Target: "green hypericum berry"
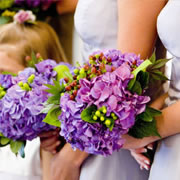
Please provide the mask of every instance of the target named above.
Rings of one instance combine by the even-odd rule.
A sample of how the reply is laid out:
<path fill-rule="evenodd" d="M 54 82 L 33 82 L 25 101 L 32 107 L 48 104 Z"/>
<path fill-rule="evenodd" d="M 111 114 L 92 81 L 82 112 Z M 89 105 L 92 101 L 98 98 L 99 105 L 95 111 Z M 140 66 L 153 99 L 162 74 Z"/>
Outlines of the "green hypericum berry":
<path fill-rule="evenodd" d="M 100 55 L 98 54 L 95 55 L 96 59 L 99 59 Z"/>
<path fill-rule="evenodd" d="M 81 75 L 85 73 L 85 69 L 83 67 L 82 69 L 81 67 L 80 72 Z"/>
<path fill-rule="evenodd" d="M 116 115 L 113 113 L 111 113 L 111 117 L 114 117 Z"/>
<path fill-rule="evenodd" d="M 90 60 L 89 62 L 91 65 L 95 64 L 94 60 Z"/>
<path fill-rule="evenodd" d="M 4 91 L 0 92 L 0 97 L 2 98 L 6 93 L 7 92 Z"/>
<path fill-rule="evenodd" d="M 64 94 L 65 93 L 61 93 L 61 98 Z"/>
<path fill-rule="evenodd" d="M 80 76 L 78 74 L 77 79 L 78 80 L 80 80 Z"/>
<path fill-rule="evenodd" d="M 115 116 L 114 115 L 113 120 L 117 120 L 118 118 L 119 117 Z"/>
<path fill-rule="evenodd" d="M 111 120 L 107 119 L 105 122 L 105 124 L 108 128 L 111 124 Z"/>
<path fill-rule="evenodd" d="M 105 119 L 102 115 L 100 118 L 101 121 L 104 121 Z"/>
<path fill-rule="evenodd" d="M 98 117 L 94 115 L 93 117 L 93 121 L 94 119 L 95 121 L 99 118 Z"/>
<path fill-rule="evenodd" d="M 97 117 L 100 117 L 101 115 L 100 111 L 96 111 L 95 114 Z"/>
<path fill-rule="evenodd" d="M 105 114 L 108 112 L 106 111 L 108 110 L 104 109 L 101 111 Z"/>
<path fill-rule="evenodd" d="M 91 74 L 90 77 L 91 79 L 97 76 L 95 74 Z"/>
<path fill-rule="evenodd" d="M 28 79 L 28 83 L 30 84 L 33 83 L 35 76 L 33 73 Z"/>
<path fill-rule="evenodd" d="M 23 87 L 23 82 L 21 81 L 17 84 L 21 87 Z"/>
<path fill-rule="evenodd" d="M 79 73 L 79 69 L 74 69 L 74 73 L 77 75 Z"/>
<path fill-rule="evenodd" d="M 26 83 L 24 83 L 23 86 L 24 90 L 28 91 L 29 89 L 30 91 L 30 88 L 28 84 Z"/>

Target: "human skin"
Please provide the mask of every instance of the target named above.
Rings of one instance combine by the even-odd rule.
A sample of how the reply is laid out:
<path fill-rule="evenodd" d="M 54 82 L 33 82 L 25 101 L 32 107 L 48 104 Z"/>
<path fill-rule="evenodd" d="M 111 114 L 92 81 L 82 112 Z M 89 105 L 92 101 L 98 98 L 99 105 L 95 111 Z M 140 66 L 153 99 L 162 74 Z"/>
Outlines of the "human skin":
<path fill-rule="evenodd" d="M 56 8 L 58 13 L 61 15 L 62 14 L 74 12 L 76 8 L 76 6 L 78 2 L 78 0 L 61 0 L 57 2 L 57 8 Z"/>

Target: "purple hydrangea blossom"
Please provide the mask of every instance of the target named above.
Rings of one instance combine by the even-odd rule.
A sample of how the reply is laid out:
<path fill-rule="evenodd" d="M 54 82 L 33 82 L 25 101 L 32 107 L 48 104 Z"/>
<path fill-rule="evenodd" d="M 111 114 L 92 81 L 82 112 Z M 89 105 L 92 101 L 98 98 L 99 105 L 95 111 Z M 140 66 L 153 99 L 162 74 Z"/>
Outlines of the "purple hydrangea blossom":
<path fill-rule="evenodd" d="M 6 137 L 10 138 L 14 140 L 31 140 L 38 136 L 42 131 L 46 131 L 52 129 L 52 127 L 41 121 L 45 118 L 46 114 L 43 114 L 39 112 L 43 109 L 43 107 L 42 103 L 46 100 L 47 100 L 47 94 L 43 91 L 39 90 L 25 91 L 21 89 L 18 85 L 15 85 L 8 89 L 7 93 L 1 101 L 1 109 L 0 124 L 1 124 L 0 128 L 0 132 Z"/>
<path fill-rule="evenodd" d="M 0 86 L 1 86 L 6 89 L 10 88 L 13 84 L 13 80 L 11 79 L 13 79 L 12 75 L 2 75 L 1 73 L 0 78 Z"/>
<path fill-rule="evenodd" d="M 69 100 L 69 96 L 70 95 L 66 94 L 61 98 L 61 104 L 62 112 L 60 117 L 59 117 L 61 121 L 61 135 L 65 137 L 66 141 L 71 144 L 74 149 L 78 148 L 79 149 L 86 152 L 94 154 L 100 154 L 106 156 L 112 154 L 112 152 L 121 148 L 124 142 L 125 141 L 121 138 L 122 134 L 128 133 L 126 129 L 122 129 L 120 125 L 115 126 L 112 131 L 111 131 L 100 124 L 99 123 L 93 124 L 88 123 L 82 120 L 81 117 L 81 113 L 85 107 L 86 106 L 82 103 L 77 102 Z"/>
<path fill-rule="evenodd" d="M 110 155 L 115 151 L 119 150 L 123 146 L 124 142 L 122 135 L 127 134 L 130 128 L 134 125 L 136 116 L 141 113 L 145 111 L 146 105 L 150 100 L 150 97 L 147 96 L 134 94 L 127 90 L 128 83 L 133 77 L 132 73 L 134 65 L 139 66 L 143 62 L 140 57 L 133 54 L 123 54 L 117 50 L 109 50 L 103 52 L 106 58 L 110 57 L 112 60 L 112 65 L 106 67 L 107 72 L 90 80 L 84 78 L 79 80 L 81 88 L 78 91 L 75 101 L 70 100 L 70 95 L 67 93 L 61 97 L 61 101 L 60 105 L 62 112 L 59 118 L 61 122 L 61 135 L 71 144 L 73 148 L 77 148 L 83 151 L 94 154 L 100 154 L 105 156 Z M 104 106 L 108 109 L 106 114 L 107 118 L 113 112 L 118 118 L 114 123 L 114 127 L 111 132 L 103 123 L 87 123 L 81 119 L 81 112 L 86 108 L 92 105 L 96 105 L 98 109 Z M 111 66 L 116 67 L 116 70 L 112 72 L 111 70 Z"/>
<path fill-rule="evenodd" d="M 48 88 L 43 84 L 52 84 L 56 74 L 53 69 L 56 65 L 55 61 L 50 60 L 46 60 L 39 63 L 36 67 L 37 71 L 33 68 L 26 68 L 21 72 L 19 73 L 17 77 L 13 77 L 12 86 L 8 88 L 6 94 L 0 101 L 0 131 L 4 136 L 14 140 L 31 140 L 38 136 L 41 132 L 50 130 L 55 128 L 41 121 L 46 117 L 46 114 L 40 113 L 43 108 L 43 104 L 47 99 L 49 94 L 44 90 Z M 33 73 L 35 76 L 34 81 L 30 84 L 31 90 L 29 91 L 22 90 L 17 84 L 20 82 L 27 83 L 28 79 Z M 44 71 L 40 71 L 42 66 Z"/>

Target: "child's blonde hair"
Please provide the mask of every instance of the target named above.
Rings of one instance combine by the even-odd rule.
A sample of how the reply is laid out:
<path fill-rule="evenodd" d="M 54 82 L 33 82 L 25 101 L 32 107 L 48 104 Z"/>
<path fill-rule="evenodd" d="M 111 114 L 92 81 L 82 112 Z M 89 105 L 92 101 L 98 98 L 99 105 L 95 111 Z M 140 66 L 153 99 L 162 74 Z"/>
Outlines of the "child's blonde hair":
<path fill-rule="evenodd" d="M 54 30 L 48 24 L 38 21 L 37 20 L 36 24 L 19 24 L 11 23 L 3 25 L 0 26 L 0 51 L 4 51 L 6 52 L 8 56 L 14 56 L 14 58 L 18 59 L 19 63 L 25 65 L 25 57 L 31 55 L 31 52 L 40 53 L 43 58 L 46 59 L 53 59 L 57 61 L 58 62 L 62 61 L 66 62 L 66 58 L 57 36 Z"/>

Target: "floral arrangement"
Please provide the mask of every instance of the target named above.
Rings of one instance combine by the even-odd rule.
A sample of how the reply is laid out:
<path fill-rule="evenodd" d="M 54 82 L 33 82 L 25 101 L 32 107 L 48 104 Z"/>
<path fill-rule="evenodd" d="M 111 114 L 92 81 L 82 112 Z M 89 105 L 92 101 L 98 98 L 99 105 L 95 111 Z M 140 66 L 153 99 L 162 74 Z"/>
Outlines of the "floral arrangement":
<path fill-rule="evenodd" d="M 43 120 L 47 114 L 42 112 L 43 107 L 43 103 L 47 100 L 49 93 L 45 91 L 48 88 L 43 84 L 53 84 L 53 81 L 56 79 L 57 73 L 54 69 L 58 65 L 55 61 L 51 60 L 44 60 L 43 62 L 41 57 L 37 58 L 32 53 L 33 60 L 27 61 L 30 67 L 26 68 L 17 75 L 13 75 L 6 73 L 0 75 L 0 146 L 5 146 L 10 144 L 11 150 L 16 154 L 20 152 L 20 156 L 24 157 L 24 149 L 26 140 L 31 140 L 37 137 L 41 132 L 50 130 L 56 128 L 53 126 L 51 126 L 43 122 Z"/>
<path fill-rule="evenodd" d="M 37 18 L 38 19 L 45 19 L 45 17 L 49 16 L 53 15 L 52 16 L 56 15 L 56 9 L 55 11 L 56 5 L 56 4 L 54 0 L 0 0 L 0 24 L 5 24 L 13 21 L 15 14 L 21 10 L 27 11 L 28 12 L 32 11 L 32 12 Z M 28 16 L 28 13 L 26 13 L 26 16 Z M 32 15 L 29 16 L 32 17 Z"/>
<path fill-rule="evenodd" d="M 106 156 L 110 155 L 115 151 L 119 150 L 124 144 L 123 134 L 129 134 L 134 137 L 141 138 L 148 136 L 160 136 L 157 131 L 155 117 L 161 114 L 161 112 L 149 107 L 148 104 L 151 97 L 144 95 L 151 79 L 167 79 L 158 69 L 164 65 L 169 60 L 156 60 L 154 53 L 151 58 L 144 61 L 139 58 L 141 57 L 131 53 L 122 54 L 119 50 L 108 50 L 104 51 L 99 51 L 92 54 L 87 62 L 82 66 L 77 67 L 74 71 L 74 74 L 69 71 L 64 69 L 61 77 L 65 77 L 52 85 L 48 85 L 49 89 L 47 91 L 52 94 L 47 101 L 45 105 L 46 112 L 48 113 L 44 121 L 52 125 L 56 125 L 61 127 L 60 135 L 64 137 L 68 143 L 70 143 L 75 150 L 77 148 L 92 154 L 100 154 Z"/>

